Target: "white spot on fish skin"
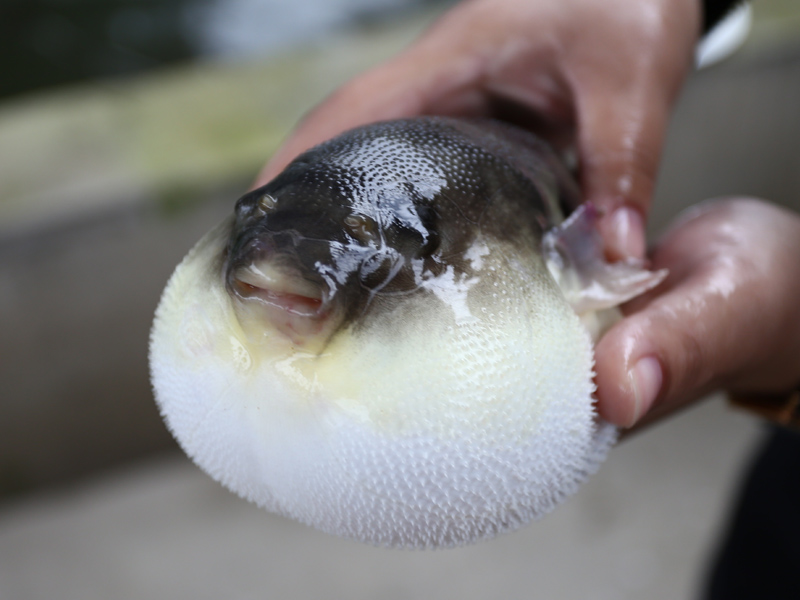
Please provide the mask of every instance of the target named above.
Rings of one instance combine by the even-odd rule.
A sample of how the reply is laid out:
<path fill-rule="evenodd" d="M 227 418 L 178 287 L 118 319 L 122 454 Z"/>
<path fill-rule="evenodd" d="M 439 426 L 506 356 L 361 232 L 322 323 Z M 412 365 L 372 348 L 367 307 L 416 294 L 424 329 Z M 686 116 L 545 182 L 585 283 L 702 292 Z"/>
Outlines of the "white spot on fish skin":
<path fill-rule="evenodd" d="M 314 354 L 298 351 L 283 359 L 273 363 L 274 370 L 305 391 L 311 393 L 318 391 L 319 386 L 315 377 L 309 378 L 296 363 L 299 361 L 312 360 L 316 357 Z"/>
<path fill-rule="evenodd" d="M 470 262 L 471 268 L 476 271 L 480 270 L 483 265 L 483 258 L 489 254 L 490 250 L 483 240 L 476 240 L 467 250 L 464 255 L 465 259 Z"/>
<path fill-rule="evenodd" d="M 451 308 L 457 325 L 464 325 L 472 323 L 478 320 L 471 312 L 467 302 L 469 290 L 481 280 L 477 277 L 468 278 L 463 274 L 457 275 L 453 266 L 449 264 L 444 272 L 437 276 L 433 276 L 430 272 L 416 273 L 421 288 L 425 289 L 431 292 L 444 303 Z M 415 272 L 422 264 L 414 264 Z"/>
<path fill-rule="evenodd" d="M 335 290 L 345 284 L 352 273 L 356 272 L 368 258 L 384 250 L 377 245 L 367 247 L 352 243 L 347 244 L 331 241 L 329 244 L 333 265 L 329 265 L 319 261 L 315 262 L 314 269 L 325 281 L 330 291 Z"/>
<path fill-rule="evenodd" d="M 212 354 L 214 351 L 215 345 L 213 341 L 213 332 L 209 330 L 209 321 L 204 311 L 198 307 L 192 306 L 187 309 L 181 320 L 179 331 L 179 336 L 182 341 L 182 347 L 185 353 L 192 357 L 195 357 Z"/>
<path fill-rule="evenodd" d="M 233 357 L 234 364 L 239 371 L 247 371 L 252 367 L 253 361 L 251 355 L 241 342 L 235 336 L 229 336 L 229 340 L 231 345 L 231 350 Z"/>

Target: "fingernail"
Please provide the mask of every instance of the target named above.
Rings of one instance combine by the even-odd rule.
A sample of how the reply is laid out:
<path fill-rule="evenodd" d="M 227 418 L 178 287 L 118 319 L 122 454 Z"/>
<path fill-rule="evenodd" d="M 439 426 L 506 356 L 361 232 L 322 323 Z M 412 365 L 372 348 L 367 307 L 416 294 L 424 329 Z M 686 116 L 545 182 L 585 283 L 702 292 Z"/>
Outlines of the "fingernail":
<path fill-rule="evenodd" d="M 645 239 L 643 218 L 640 212 L 630 206 L 623 206 L 616 209 L 608 218 L 610 233 L 608 241 L 610 254 L 615 258 L 626 258 L 631 257 L 640 259 L 644 257 L 645 249 Z"/>
<path fill-rule="evenodd" d="M 651 407 L 661 389 L 663 377 L 662 370 L 659 362 L 655 357 L 649 356 L 638 360 L 628 374 L 635 400 L 634 413 L 629 426 L 635 424 Z"/>

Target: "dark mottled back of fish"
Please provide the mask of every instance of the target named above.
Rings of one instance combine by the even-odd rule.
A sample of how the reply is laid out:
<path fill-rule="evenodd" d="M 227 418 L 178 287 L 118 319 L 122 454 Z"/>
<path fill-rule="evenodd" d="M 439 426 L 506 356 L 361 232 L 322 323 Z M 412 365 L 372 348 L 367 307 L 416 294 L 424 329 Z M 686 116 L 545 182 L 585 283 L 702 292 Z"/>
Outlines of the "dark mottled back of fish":
<path fill-rule="evenodd" d="M 237 274 L 255 262 L 269 260 L 286 271 L 295 270 L 309 283 L 319 287 L 320 307 L 341 303 L 346 317 L 353 318 L 377 299 L 416 292 L 421 274 L 437 275 L 449 264 L 464 272 L 469 266 L 462 256 L 478 235 L 525 244 L 537 253 L 544 229 L 561 220 L 562 206 L 577 204 L 577 190 L 562 165 L 546 145 L 530 134 L 496 123 L 431 117 L 374 124 L 353 130 L 303 153 L 271 182 L 239 199 L 229 244 L 226 273 L 228 285 L 243 297 L 250 293 Z"/>

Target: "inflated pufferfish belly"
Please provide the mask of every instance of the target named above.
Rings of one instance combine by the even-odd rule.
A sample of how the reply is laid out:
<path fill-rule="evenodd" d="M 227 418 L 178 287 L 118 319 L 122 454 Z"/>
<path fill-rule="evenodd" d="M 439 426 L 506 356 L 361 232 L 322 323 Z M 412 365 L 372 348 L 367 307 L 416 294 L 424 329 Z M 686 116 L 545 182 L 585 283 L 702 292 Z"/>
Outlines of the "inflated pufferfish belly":
<path fill-rule="evenodd" d="M 662 276 L 632 266 L 603 263 L 590 208 L 580 208 L 565 222 L 561 213 L 579 204 L 574 184 L 551 151 L 533 136 L 501 124 L 422 117 L 354 129 L 303 154 L 272 182 L 238 200 L 234 216 L 206 235 L 175 270 L 158 308 L 151 338 L 151 370 L 157 401 L 168 426 L 187 454 L 215 479 L 260 506 L 338 535 L 382 545 L 424 547 L 460 545 L 516 528 L 551 510 L 597 468 L 615 439 L 615 429 L 599 420 L 593 410 L 592 339 L 606 309 L 657 284 Z"/>

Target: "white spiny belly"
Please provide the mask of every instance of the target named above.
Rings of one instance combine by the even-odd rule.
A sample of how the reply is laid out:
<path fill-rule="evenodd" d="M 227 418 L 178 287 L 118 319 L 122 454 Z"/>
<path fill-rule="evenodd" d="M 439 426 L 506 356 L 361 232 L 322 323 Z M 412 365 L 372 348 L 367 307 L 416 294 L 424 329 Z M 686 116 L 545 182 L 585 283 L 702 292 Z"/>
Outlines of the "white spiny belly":
<path fill-rule="evenodd" d="M 458 545 L 513 529 L 549 511 L 580 484 L 604 457 L 615 436 L 613 428 L 597 423 L 592 404 L 592 341 L 537 257 L 525 258 L 495 244 L 480 256 L 480 268 L 471 282 L 432 280 L 430 293 L 410 297 L 400 310 L 338 333 L 319 355 L 303 352 L 272 330 L 246 331 L 240 323 L 216 265 L 226 238 L 222 227 L 202 240 L 173 274 L 159 306 L 151 340 L 151 364 L 157 399 L 165 420 L 180 444 L 198 465 L 235 492 L 264 507 L 335 534 L 379 544 L 416 547 Z"/>

